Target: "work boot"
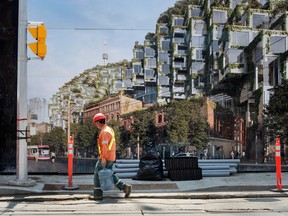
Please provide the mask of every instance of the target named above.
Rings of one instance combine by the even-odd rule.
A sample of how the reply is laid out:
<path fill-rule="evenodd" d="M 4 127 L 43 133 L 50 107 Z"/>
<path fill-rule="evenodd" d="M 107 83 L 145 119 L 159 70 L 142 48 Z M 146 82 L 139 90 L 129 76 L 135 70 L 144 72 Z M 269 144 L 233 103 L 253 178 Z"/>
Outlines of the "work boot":
<path fill-rule="evenodd" d="M 125 198 L 128 198 L 130 196 L 132 188 L 132 185 L 126 184 L 125 183 L 123 190 L 125 194 Z"/>

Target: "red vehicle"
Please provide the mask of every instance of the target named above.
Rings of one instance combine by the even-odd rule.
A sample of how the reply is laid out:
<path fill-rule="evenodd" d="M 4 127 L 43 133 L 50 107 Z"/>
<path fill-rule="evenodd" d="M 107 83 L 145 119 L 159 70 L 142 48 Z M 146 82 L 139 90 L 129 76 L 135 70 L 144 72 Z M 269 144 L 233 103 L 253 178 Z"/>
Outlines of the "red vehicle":
<path fill-rule="evenodd" d="M 49 160 L 50 158 L 50 149 L 49 145 L 35 145 L 31 146 L 27 146 L 27 159 L 30 160 Z"/>

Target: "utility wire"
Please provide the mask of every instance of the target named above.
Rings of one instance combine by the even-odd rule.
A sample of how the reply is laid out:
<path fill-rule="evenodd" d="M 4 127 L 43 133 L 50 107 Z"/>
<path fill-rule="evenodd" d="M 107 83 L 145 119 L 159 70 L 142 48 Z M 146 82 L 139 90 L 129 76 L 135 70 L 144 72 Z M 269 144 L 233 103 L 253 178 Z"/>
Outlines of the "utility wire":
<path fill-rule="evenodd" d="M 62 27 L 56 28 L 58 27 L 50 27 L 52 28 L 47 27 L 47 29 L 56 30 L 68 30 L 85 31 L 145 31 L 156 30 L 154 29 L 137 28 L 94 28 L 90 27 L 84 28 L 83 27 L 79 28 L 74 28 Z"/>

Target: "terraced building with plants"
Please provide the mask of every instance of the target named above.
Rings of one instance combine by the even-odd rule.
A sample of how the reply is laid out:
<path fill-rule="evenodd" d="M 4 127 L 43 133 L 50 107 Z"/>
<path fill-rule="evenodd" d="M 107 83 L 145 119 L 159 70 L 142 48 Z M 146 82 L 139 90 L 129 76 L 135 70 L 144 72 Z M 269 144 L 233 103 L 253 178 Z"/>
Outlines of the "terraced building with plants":
<path fill-rule="evenodd" d="M 104 96 L 121 91 L 128 95 L 145 103 L 167 103 L 174 98 L 184 100 L 196 94 L 203 94 L 209 96 L 214 102 L 231 111 L 233 119 L 228 126 L 226 120 L 221 113 L 215 117 L 215 133 L 224 138 L 231 137 L 236 141 L 236 151 L 241 152 L 245 149 L 251 158 L 257 159 L 257 153 L 267 153 L 270 145 L 263 122 L 263 111 L 275 87 L 281 84 L 284 79 L 288 79 L 287 69 L 288 41 L 288 24 L 287 1 L 274 0 L 181 0 L 160 15 L 155 28 L 155 33 L 147 33 L 142 46 L 138 41 L 133 48 L 133 59 L 119 63 L 97 66 L 84 72 L 80 75 L 64 85 L 53 97 L 50 107 L 50 118 L 53 125 L 62 125 L 68 98 L 74 100 L 75 115 L 81 116 L 84 104 L 92 100 L 97 100 Z M 229 128 L 229 136 L 223 132 Z"/>

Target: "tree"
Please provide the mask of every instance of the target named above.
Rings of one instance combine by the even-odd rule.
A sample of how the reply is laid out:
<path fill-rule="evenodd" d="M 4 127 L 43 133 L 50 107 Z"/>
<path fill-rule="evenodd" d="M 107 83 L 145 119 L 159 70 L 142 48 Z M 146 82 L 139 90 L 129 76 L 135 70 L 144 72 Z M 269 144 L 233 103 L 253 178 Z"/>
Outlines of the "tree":
<path fill-rule="evenodd" d="M 266 126 L 268 127 L 269 135 L 272 141 L 277 135 L 281 135 L 282 139 L 287 142 L 288 138 L 288 123 L 287 125 L 288 119 L 288 80 L 283 80 L 283 82 L 281 86 L 279 86 L 275 87 L 274 93 L 271 97 L 269 101 L 269 103 L 266 107 L 265 115 L 267 119 L 267 123 Z"/>
<path fill-rule="evenodd" d="M 37 145 L 41 144 L 43 134 L 37 134 L 32 136 L 31 137 L 31 141 L 30 145 Z"/>
<path fill-rule="evenodd" d="M 204 113 L 205 105 L 204 106 L 205 98 L 197 98 L 199 99 L 194 99 L 179 101 L 172 101 L 167 107 L 165 112 L 166 120 L 166 130 L 169 140 L 174 144 L 192 145 L 198 148 L 202 148 L 206 147 L 209 138 L 208 131 L 208 127 L 207 118 Z"/>
<path fill-rule="evenodd" d="M 138 135 L 139 137 L 139 144 L 142 145 L 148 142 L 149 141 L 155 141 L 156 137 L 156 128 L 154 122 L 154 112 L 150 113 L 152 112 L 149 110 L 141 110 L 143 111 L 139 111 L 133 112 L 134 122 L 132 125 L 132 130 L 130 142 L 136 144 L 138 141 Z"/>
<path fill-rule="evenodd" d="M 206 148 L 209 140 L 209 136 L 208 131 L 209 125 L 207 121 L 207 118 L 204 113 L 203 110 L 207 108 L 204 105 L 204 100 L 202 99 L 198 99 L 196 100 L 192 100 L 191 103 L 191 114 L 189 120 L 189 141 L 190 145 L 192 145 L 198 148 Z"/>
<path fill-rule="evenodd" d="M 49 133 L 45 133 L 43 136 L 42 141 L 43 144 L 51 146 L 50 147 L 50 149 L 55 150 L 66 149 L 67 143 L 67 136 L 64 130 L 60 127 L 53 127 Z"/>
<path fill-rule="evenodd" d="M 174 144 L 188 144 L 189 128 L 189 117 L 190 113 L 187 106 L 187 101 L 185 100 L 181 101 L 172 101 L 167 108 L 165 112 L 166 120 L 166 127 L 168 139 Z"/>
<path fill-rule="evenodd" d="M 77 144 L 78 148 L 86 148 L 93 147 L 97 146 L 97 141 L 98 133 L 99 133 L 96 127 L 90 122 L 92 122 L 92 118 L 88 120 L 84 121 L 83 125 L 79 125 L 79 127 L 77 132 L 75 135 L 75 141 Z"/>

